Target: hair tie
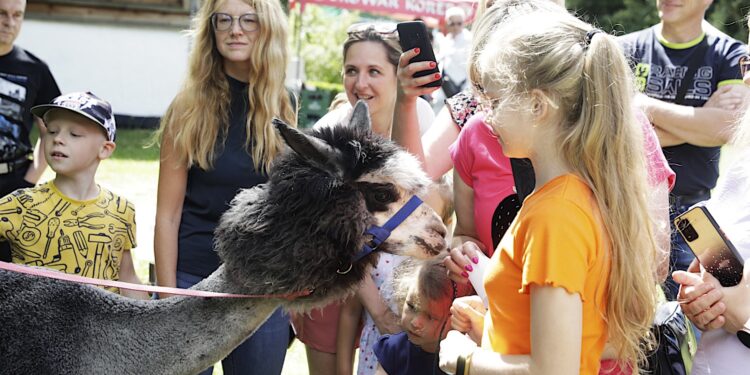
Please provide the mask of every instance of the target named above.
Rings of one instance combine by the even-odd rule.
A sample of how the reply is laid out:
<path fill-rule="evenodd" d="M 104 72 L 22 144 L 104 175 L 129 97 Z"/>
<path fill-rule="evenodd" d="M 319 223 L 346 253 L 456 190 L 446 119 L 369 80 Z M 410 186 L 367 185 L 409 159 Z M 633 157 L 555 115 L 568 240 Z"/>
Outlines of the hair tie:
<path fill-rule="evenodd" d="M 594 36 L 595 35 L 599 33 L 604 33 L 603 31 L 597 28 L 593 28 L 587 32 L 585 38 L 583 47 L 585 51 L 586 50 L 590 44 Z"/>

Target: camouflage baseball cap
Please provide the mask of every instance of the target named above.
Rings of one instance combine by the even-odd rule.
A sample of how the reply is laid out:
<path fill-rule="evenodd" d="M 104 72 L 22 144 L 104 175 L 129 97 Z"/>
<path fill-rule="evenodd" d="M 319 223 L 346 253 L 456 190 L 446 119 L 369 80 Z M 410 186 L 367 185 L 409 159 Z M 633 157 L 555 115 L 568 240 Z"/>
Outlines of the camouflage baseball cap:
<path fill-rule="evenodd" d="M 75 92 L 56 97 L 51 104 L 39 105 L 31 108 L 31 112 L 38 117 L 42 118 L 46 112 L 54 108 L 67 109 L 88 118 L 103 127 L 106 131 L 108 140 L 114 141 L 116 136 L 116 125 L 110 103 L 98 97 L 90 92 Z"/>

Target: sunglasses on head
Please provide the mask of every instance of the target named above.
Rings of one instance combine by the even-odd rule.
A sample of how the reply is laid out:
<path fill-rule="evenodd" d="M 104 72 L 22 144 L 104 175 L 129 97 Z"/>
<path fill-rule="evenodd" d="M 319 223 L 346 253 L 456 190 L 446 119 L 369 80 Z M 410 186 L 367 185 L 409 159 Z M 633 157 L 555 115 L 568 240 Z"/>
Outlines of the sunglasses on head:
<path fill-rule="evenodd" d="M 385 22 L 379 22 L 375 23 L 369 22 L 365 22 L 363 23 L 357 23 L 353 24 L 347 28 L 347 35 L 350 36 L 367 32 L 373 32 L 381 35 L 386 38 L 397 38 L 397 29 L 395 23 Z"/>

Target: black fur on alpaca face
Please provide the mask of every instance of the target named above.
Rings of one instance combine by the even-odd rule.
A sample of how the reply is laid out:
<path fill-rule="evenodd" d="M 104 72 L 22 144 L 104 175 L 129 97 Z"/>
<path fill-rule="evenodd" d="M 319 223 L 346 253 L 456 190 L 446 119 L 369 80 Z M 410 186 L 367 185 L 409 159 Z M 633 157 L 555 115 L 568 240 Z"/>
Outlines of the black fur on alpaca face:
<path fill-rule="evenodd" d="M 372 224 L 381 225 L 413 195 L 423 193 L 429 182 L 416 160 L 391 142 L 371 133 L 366 105 L 357 103 L 350 125 L 317 130 L 307 135 L 281 124 L 277 125 L 291 148 L 276 160 L 270 174 L 268 183 L 239 193 L 217 227 L 215 245 L 232 280 L 246 288 L 248 293 L 279 294 L 314 288 L 313 295 L 295 301 L 294 309 L 305 309 L 344 297 L 352 292 L 368 271 L 376 256 L 372 254 L 353 264 L 351 260 L 367 240 L 363 233 Z M 423 203 L 392 235 L 379 249 L 383 251 L 425 257 L 445 248 L 445 228 L 435 213 Z"/>

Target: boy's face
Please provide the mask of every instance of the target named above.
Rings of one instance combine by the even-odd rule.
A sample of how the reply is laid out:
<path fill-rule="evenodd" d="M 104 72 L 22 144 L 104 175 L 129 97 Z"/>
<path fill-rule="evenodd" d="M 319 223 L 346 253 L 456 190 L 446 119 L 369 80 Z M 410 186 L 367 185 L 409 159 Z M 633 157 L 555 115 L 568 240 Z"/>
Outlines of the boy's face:
<path fill-rule="evenodd" d="M 44 116 L 47 132 L 43 137 L 45 157 L 51 169 L 57 173 L 69 176 L 84 171 L 95 171 L 99 161 L 108 158 L 114 150 L 114 142 L 108 141 L 103 128 L 89 119 L 75 113 L 62 109 L 52 109 Z"/>
<path fill-rule="evenodd" d="M 417 285 L 412 285 L 409 290 L 402 312 L 401 323 L 402 328 L 406 331 L 409 341 L 428 352 L 436 352 L 440 338 L 440 332 L 443 325 L 448 319 L 450 306 L 450 302 L 447 298 L 442 301 L 430 301 L 425 298 L 419 298 Z M 447 333 L 448 327 L 446 327 L 443 333 Z"/>

